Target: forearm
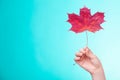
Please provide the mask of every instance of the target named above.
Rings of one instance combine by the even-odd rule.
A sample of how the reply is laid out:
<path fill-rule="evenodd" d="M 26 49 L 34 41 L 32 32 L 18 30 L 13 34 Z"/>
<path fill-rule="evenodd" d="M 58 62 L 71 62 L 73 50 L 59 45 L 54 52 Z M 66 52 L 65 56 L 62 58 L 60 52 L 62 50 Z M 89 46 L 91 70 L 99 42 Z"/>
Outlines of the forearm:
<path fill-rule="evenodd" d="M 92 80 L 106 80 L 103 68 L 101 68 L 95 72 L 91 74 L 92 76 Z"/>

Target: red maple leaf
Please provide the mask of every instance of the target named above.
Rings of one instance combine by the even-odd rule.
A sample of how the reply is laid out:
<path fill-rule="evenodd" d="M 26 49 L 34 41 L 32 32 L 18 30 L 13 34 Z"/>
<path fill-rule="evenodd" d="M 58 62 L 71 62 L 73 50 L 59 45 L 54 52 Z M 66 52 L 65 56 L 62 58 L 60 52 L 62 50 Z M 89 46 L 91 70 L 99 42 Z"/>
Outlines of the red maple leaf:
<path fill-rule="evenodd" d="M 79 15 L 75 14 L 76 13 L 68 14 L 69 19 L 68 20 L 69 24 L 70 22 L 72 26 L 70 30 L 76 33 L 80 33 L 85 31 L 89 31 L 94 33 L 95 32 L 101 29 L 103 29 L 100 24 L 104 22 L 105 21 L 104 18 L 104 13 L 100 12 L 96 12 L 95 14 L 91 15 L 90 11 L 91 10 L 86 7 L 82 7 L 84 8 L 80 9 L 80 11 Z"/>

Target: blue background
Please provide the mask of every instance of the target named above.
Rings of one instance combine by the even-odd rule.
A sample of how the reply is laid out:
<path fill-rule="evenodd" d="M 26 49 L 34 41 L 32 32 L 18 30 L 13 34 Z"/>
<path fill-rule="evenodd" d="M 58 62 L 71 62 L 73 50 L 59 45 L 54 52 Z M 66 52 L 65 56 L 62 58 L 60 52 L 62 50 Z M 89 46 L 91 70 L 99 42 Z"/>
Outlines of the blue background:
<path fill-rule="evenodd" d="M 120 13 L 119 6 L 120 1 L 118 0 L 97 0 L 99 1 L 91 0 L 0 0 L 0 80 L 84 80 L 91 80 L 91 78 L 90 74 L 77 65 L 73 66 L 75 53 L 85 46 L 86 44 L 86 40 L 85 33 L 77 34 L 74 33 L 70 31 L 67 31 L 70 29 L 71 25 L 65 21 L 68 19 L 67 13 L 79 13 L 79 9 L 85 6 L 86 6 L 91 9 L 92 14 L 93 14 L 98 11 L 103 12 L 105 12 L 105 18 L 106 22 L 102 24 L 104 30 L 100 30 L 99 32 L 93 33 L 88 32 L 89 40 L 89 46 L 92 50 L 100 59 L 103 65 L 105 71 L 106 77 L 109 80 L 120 80 L 120 73 L 119 75 L 120 67 L 119 59 L 120 53 L 119 51 L 120 47 L 120 35 L 119 37 L 120 31 L 120 25 L 119 27 L 120 21 Z"/>

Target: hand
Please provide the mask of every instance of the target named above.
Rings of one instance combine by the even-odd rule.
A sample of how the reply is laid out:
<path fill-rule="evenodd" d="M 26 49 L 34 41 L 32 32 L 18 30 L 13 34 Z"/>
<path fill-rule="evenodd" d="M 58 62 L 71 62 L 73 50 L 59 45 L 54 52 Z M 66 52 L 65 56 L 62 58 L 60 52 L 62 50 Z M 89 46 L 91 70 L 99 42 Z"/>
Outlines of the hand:
<path fill-rule="evenodd" d="M 87 47 L 82 49 L 81 48 L 80 52 L 76 53 L 75 62 L 83 68 L 89 72 L 90 72 L 93 78 L 93 80 L 105 80 L 104 72 L 102 66 L 102 65 L 100 61 L 97 57 L 98 56 L 95 56 L 91 50 Z"/>

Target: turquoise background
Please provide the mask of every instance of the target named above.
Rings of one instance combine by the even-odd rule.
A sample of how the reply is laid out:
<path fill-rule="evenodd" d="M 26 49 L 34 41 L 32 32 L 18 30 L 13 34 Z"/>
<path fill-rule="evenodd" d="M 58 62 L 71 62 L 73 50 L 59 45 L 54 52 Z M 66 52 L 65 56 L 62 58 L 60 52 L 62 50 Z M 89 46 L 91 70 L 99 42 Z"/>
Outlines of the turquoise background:
<path fill-rule="evenodd" d="M 89 46 L 92 50 L 100 59 L 103 65 L 105 72 L 107 80 L 120 80 L 120 73 L 119 75 L 120 67 L 119 59 L 120 53 L 119 51 L 120 47 L 120 35 L 119 37 L 120 31 L 120 25 L 119 27 L 120 19 L 119 0 L 97 0 L 99 1 L 91 0 L 0 0 L 0 80 L 91 80 L 91 78 L 90 74 L 83 69 L 77 65 L 73 66 L 75 54 L 78 51 L 86 45 L 86 40 L 85 33 L 77 34 L 74 33 L 70 31 L 67 31 L 70 29 L 71 25 L 65 21 L 68 19 L 67 13 L 79 13 L 79 9 L 83 7 L 84 6 L 86 6 L 90 8 L 93 15 L 96 11 L 105 12 L 105 18 L 106 22 L 102 24 L 104 30 L 100 30 L 99 32 L 93 33 L 88 32 L 89 38 Z"/>

